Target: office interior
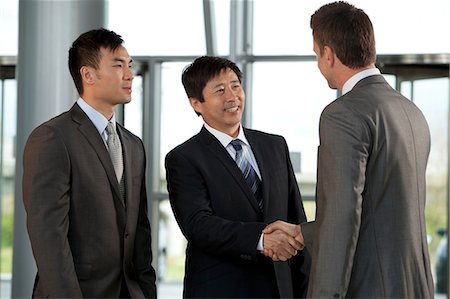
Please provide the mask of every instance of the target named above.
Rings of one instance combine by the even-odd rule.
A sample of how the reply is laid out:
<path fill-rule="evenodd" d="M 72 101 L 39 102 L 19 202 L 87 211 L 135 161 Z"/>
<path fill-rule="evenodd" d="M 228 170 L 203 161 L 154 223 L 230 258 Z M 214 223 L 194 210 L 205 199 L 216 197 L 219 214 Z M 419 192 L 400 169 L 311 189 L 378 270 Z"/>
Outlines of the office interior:
<path fill-rule="evenodd" d="M 199 131 L 204 122 L 192 111 L 181 83 L 181 73 L 184 67 L 200 55 L 224 56 L 236 62 L 244 73 L 243 84 L 246 94 L 246 109 L 243 120 L 244 126 L 285 136 L 309 220 L 314 220 L 315 207 L 316 159 L 318 140 L 318 120 L 323 107 L 338 97 L 338 92 L 330 89 L 316 66 L 309 23 L 310 15 L 323 4 L 332 1 L 314 0 L 97 0 L 93 1 L 75 0 L 0 0 L 0 158 L 0 298 L 30 298 L 36 269 L 26 230 L 21 185 L 23 148 L 32 128 L 70 108 L 78 97 L 67 67 L 67 52 L 72 42 L 80 33 L 103 26 L 121 35 L 133 60 L 135 76 L 131 103 L 117 109 L 118 121 L 144 141 L 147 153 L 147 184 L 149 215 L 152 226 L 154 265 L 158 274 L 158 298 L 181 298 L 186 242 L 175 221 L 169 204 L 165 178 L 164 157 L 167 152 Z M 427 173 L 427 198 L 426 217 L 433 274 L 436 285 L 436 297 L 448 298 L 448 258 L 447 233 L 449 225 L 449 160 L 450 45 L 448 19 L 450 4 L 449 0 L 407 1 L 378 1 L 348 0 L 365 11 L 373 21 L 377 42 L 377 65 L 392 86 L 416 103 L 423 112 L 430 126 L 432 144 Z"/>

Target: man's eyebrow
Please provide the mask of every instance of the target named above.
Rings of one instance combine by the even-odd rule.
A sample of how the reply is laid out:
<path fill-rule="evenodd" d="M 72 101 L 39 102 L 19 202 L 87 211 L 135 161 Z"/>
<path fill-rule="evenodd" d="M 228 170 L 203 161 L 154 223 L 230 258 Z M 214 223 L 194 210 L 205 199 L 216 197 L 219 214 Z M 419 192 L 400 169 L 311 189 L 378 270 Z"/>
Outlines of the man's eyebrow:
<path fill-rule="evenodd" d="M 223 86 L 224 86 L 224 83 L 219 83 L 217 84 L 211 88 L 215 89 Z"/>
<path fill-rule="evenodd" d="M 219 83 L 212 87 L 212 89 L 216 89 L 217 88 L 222 87 L 227 83 L 222 82 L 220 83 Z M 233 80 L 231 80 L 230 83 L 232 84 L 239 83 L 240 85 L 240 81 L 237 79 Z"/>
<path fill-rule="evenodd" d="M 125 63 L 132 63 L 133 61 L 133 59 L 131 58 L 127 59 L 129 60 L 122 58 L 118 57 L 114 57 L 113 60 L 113 61 Z"/>

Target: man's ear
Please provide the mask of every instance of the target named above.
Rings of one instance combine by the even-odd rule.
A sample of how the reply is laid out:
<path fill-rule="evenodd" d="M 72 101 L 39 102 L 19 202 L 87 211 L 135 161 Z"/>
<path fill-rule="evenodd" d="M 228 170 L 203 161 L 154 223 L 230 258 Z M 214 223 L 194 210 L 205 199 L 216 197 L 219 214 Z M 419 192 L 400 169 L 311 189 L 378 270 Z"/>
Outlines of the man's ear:
<path fill-rule="evenodd" d="M 334 52 L 333 49 L 328 46 L 325 46 L 324 49 L 324 55 L 328 64 L 330 67 L 334 66 L 335 60 L 336 57 Z"/>
<path fill-rule="evenodd" d="M 201 103 L 198 99 L 194 97 L 190 97 L 189 100 L 191 106 L 197 114 L 201 114 L 201 107 L 202 109 Z"/>
<path fill-rule="evenodd" d="M 93 84 L 94 84 L 96 76 L 95 77 L 94 69 L 87 66 L 82 66 L 80 69 L 80 71 L 81 77 L 83 81 L 90 85 Z"/>

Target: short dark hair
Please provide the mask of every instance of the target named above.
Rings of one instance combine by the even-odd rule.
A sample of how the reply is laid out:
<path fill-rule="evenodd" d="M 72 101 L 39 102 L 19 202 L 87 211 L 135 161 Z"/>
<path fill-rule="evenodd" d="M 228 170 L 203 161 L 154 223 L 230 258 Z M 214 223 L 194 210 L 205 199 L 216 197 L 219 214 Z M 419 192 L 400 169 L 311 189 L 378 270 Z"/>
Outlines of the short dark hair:
<path fill-rule="evenodd" d="M 68 62 L 69 69 L 77 90 L 80 95 L 83 93 L 82 78 L 81 79 L 80 68 L 83 66 L 89 66 L 98 69 L 101 56 L 100 48 L 105 48 L 114 51 L 124 42 L 121 36 L 112 31 L 103 28 L 99 28 L 81 34 L 73 43 L 71 48 L 69 49 Z"/>
<path fill-rule="evenodd" d="M 375 36 L 372 23 L 367 15 L 363 10 L 343 1 L 340 1 L 327 4 L 318 9 L 311 17 L 310 25 L 313 33 L 313 37 L 320 49 L 321 55 L 325 46 L 330 47 L 342 63 L 350 68 L 355 69 L 367 66 L 376 62 Z"/>
<path fill-rule="evenodd" d="M 195 98 L 204 103 L 203 90 L 209 80 L 218 75 L 222 70 L 231 69 L 237 76 L 240 83 L 242 78 L 242 73 L 238 66 L 233 62 L 225 58 L 210 56 L 203 56 L 193 60 L 195 61 L 184 68 L 182 75 L 182 82 L 188 98 Z"/>

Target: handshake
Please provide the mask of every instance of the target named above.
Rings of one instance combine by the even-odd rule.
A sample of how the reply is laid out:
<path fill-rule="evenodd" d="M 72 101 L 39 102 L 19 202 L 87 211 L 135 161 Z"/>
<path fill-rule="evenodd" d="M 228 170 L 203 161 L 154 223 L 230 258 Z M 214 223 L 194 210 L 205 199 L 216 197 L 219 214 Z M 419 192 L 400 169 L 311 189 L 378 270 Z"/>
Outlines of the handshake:
<path fill-rule="evenodd" d="M 302 234 L 300 224 L 291 224 L 280 220 L 278 220 L 266 226 L 262 232 L 264 234 L 263 239 L 263 244 L 264 250 L 260 252 L 274 261 L 285 261 L 296 255 L 300 249 L 301 251 L 305 246 L 305 242 Z"/>

